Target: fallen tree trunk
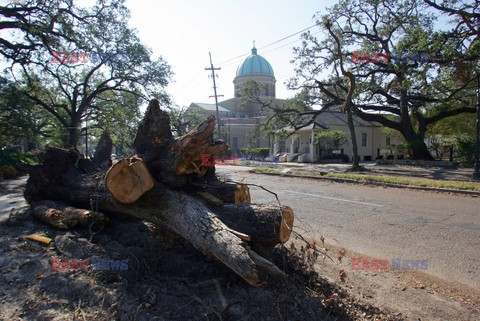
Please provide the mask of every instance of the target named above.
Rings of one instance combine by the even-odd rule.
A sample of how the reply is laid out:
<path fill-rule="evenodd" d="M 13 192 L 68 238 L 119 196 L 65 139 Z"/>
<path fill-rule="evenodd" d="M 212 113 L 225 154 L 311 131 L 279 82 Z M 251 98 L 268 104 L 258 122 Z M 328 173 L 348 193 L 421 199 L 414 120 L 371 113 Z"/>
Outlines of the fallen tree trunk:
<path fill-rule="evenodd" d="M 215 174 L 215 166 L 208 166 L 205 175 L 198 177 L 190 177 L 189 181 L 189 185 L 194 186 L 211 195 L 225 203 L 242 204 L 250 204 L 251 200 L 249 188 L 246 184 L 220 181 Z"/>
<path fill-rule="evenodd" d="M 215 126 L 214 118 L 210 117 L 190 132 L 176 140 L 171 135 L 168 115 L 160 109 L 158 101 L 153 100 L 149 105 L 134 142 L 137 155 L 122 164 L 113 166 L 110 170 L 112 177 L 108 178 L 104 171 L 99 171 L 99 163 L 109 163 L 104 152 L 111 145 L 103 143 L 100 161 L 96 163 L 84 158 L 76 149 L 65 150 L 53 148 L 47 149 L 41 165 L 31 171 L 24 196 L 34 209 L 38 202 L 46 200 L 61 201 L 82 208 L 94 208 L 106 213 L 123 214 L 165 226 L 186 239 L 202 252 L 217 259 L 231 269 L 251 285 L 258 286 L 264 282 L 266 275 L 283 276 L 282 272 L 271 262 L 253 251 L 250 246 L 259 243 L 274 244 L 285 242 L 290 235 L 293 216 L 290 208 L 273 205 L 257 205 L 247 206 L 239 203 L 250 203 L 250 194 L 247 185 L 217 181 L 214 168 L 201 166 L 202 155 L 220 153 L 229 147 L 222 141 L 212 141 L 212 133 Z M 129 168 L 134 159 L 142 159 L 146 167 L 139 171 Z M 215 202 L 217 207 L 206 206 L 198 195 Z M 46 213 L 45 208 L 37 208 L 37 213 Z M 130 190 L 123 188 L 123 184 L 129 185 Z M 108 139 L 104 136 L 103 141 L 108 143 Z"/>
<path fill-rule="evenodd" d="M 263 243 L 272 244 L 285 243 L 289 238 L 292 232 L 294 219 L 292 209 L 287 206 L 282 206 L 271 204 L 261 204 L 243 205 L 225 204 L 221 207 L 213 209 L 217 215 L 226 225 L 232 229 L 250 236 L 252 243 Z"/>
<path fill-rule="evenodd" d="M 54 227 L 61 229 L 68 229 L 77 225 L 87 227 L 91 225 L 96 228 L 102 228 L 105 222 L 105 218 L 103 214 L 99 212 L 95 212 L 88 210 L 71 207 L 60 203 L 49 201 L 42 202 L 39 202 L 32 206 L 32 213 L 35 218 Z"/>
<path fill-rule="evenodd" d="M 205 254 L 214 257 L 230 268 L 247 282 L 255 287 L 261 284 L 261 272 L 271 275 L 282 275 L 281 271 L 265 259 L 261 260 L 258 254 L 254 253 L 241 237 L 219 219 L 215 214 L 199 201 L 185 193 L 172 190 L 163 185 L 159 184 L 150 191 L 146 193 L 134 204 L 123 204 L 113 199 L 106 189 L 103 183 L 89 177 L 85 177 L 68 187 L 54 184 L 42 188 L 42 195 L 48 199 L 59 199 L 67 201 L 80 207 L 86 207 L 93 201 L 94 206 L 105 212 L 123 214 L 152 222 L 161 226 L 165 226 L 186 239 Z"/>
<path fill-rule="evenodd" d="M 250 204 L 251 200 L 249 189 L 246 184 L 240 184 L 228 182 L 223 182 L 219 181 L 213 184 L 208 184 L 206 187 L 206 191 L 226 203 L 241 204 Z"/>

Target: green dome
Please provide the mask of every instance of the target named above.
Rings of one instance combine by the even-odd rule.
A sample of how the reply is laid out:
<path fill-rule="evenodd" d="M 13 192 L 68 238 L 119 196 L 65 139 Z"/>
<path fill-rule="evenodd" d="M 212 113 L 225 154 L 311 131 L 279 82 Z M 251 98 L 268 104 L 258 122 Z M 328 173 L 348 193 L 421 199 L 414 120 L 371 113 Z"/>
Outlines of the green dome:
<path fill-rule="evenodd" d="M 257 50 L 254 46 L 252 49 L 252 54 L 246 58 L 242 64 L 238 68 L 236 74 L 237 77 L 241 76 L 252 75 L 268 75 L 273 77 L 274 73 L 272 68 L 270 64 L 266 59 L 261 56 L 257 54 Z"/>

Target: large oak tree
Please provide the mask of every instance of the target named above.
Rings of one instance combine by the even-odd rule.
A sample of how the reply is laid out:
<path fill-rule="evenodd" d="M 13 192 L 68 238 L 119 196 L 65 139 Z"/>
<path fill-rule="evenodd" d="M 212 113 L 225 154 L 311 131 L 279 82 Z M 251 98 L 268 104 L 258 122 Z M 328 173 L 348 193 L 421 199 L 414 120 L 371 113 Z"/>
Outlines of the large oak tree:
<path fill-rule="evenodd" d="M 460 37 L 461 30 L 453 30 L 449 33 L 436 31 L 433 15 L 428 4 L 414 0 L 405 1 L 391 0 L 382 1 L 362 0 L 342 0 L 328 11 L 327 15 L 316 15 L 317 24 L 324 32 L 325 38 L 319 39 L 308 32 L 304 34 L 302 46 L 296 49 L 297 74 L 290 84 L 292 89 L 307 88 L 312 101 L 321 100 L 322 109 L 311 117 L 316 117 L 321 111 L 334 106 L 343 106 L 345 110 L 367 121 L 374 121 L 400 132 L 409 145 L 412 159 L 433 159 L 424 141 L 425 134 L 429 126 L 442 119 L 466 112 L 476 112 L 469 98 L 473 93 L 472 87 L 476 77 L 470 73 L 461 71 L 472 67 L 465 68 L 463 64 L 478 61 L 478 51 L 469 49 L 461 45 L 468 41 Z M 371 59 L 357 59 L 371 57 L 374 53 L 379 53 Z M 456 77 L 460 72 L 463 77 Z M 441 109 L 437 106 L 448 106 Z"/>
<path fill-rule="evenodd" d="M 164 100 L 168 99 L 163 89 L 167 84 L 171 73 L 170 68 L 162 58 L 152 59 L 150 50 L 141 43 L 134 30 L 128 27 L 129 12 L 122 1 L 100 1 L 92 8 L 83 8 L 69 2 L 68 10 L 59 10 L 56 15 L 47 15 L 42 22 L 47 24 L 56 25 L 58 20 L 62 22 L 60 29 L 62 33 L 46 32 L 54 41 L 45 40 L 49 45 L 42 48 L 41 43 L 35 45 L 35 51 L 28 51 L 28 62 L 10 58 L 13 63 L 11 75 L 26 87 L 26 95 L 32 102 L 52 114 L 68 133 L 68 146 L 77 146 L 80 131 L 82 123 L 89 115 L 102 113 L 102 103 L 109 93 L 119 97 L 123 93 L 128 93 L 147 99 L 154 97 Z M 27 32 L 25 36 L 28 40 L 31 34 Z M 60 2 L 64 7 L 66 2 Z"/>

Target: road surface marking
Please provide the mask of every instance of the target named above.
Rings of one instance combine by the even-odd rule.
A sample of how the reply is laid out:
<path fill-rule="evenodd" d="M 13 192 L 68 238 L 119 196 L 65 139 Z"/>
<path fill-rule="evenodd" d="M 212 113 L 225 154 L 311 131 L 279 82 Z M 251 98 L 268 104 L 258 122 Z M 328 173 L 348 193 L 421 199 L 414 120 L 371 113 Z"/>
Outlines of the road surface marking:
<path fill-rule="evenodd" d="M 322 198 L 340 201 L 352 203 L 374 206 L 379 207 L 383 207 L 383 205 L 376 204 L 364 202 L 350 200 L 332 197 L 325 196 L 314 194 L 306 193 L 302 192 L 298 192 L 289 190 L 285 190 L 285 192 L 300 194 Z"/>

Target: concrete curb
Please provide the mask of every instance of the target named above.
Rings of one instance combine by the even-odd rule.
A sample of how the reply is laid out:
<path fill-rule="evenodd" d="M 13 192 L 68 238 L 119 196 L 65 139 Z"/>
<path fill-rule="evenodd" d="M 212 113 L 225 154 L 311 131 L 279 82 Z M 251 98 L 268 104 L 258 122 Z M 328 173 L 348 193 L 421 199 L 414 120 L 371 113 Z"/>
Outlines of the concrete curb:
<path fill-rule="evenodd" d="M 249 170 L 250 173 L 265 175 L 277 176 L 299 178 L 305 178 L 310 179 L 332 181 L 340 183 L 365 184 L 377 186 L 409 189 L 429 191 L 438 192 L 459 194 L 463 195 L 476 196 L 480 196 L 480 192 L 476 191 L 467 190 L 451 189 L 441 188 L 425 187 L 409 185 L 398 184 L 377 182 L 373 181 L 365 180 L 358 180 L 341 178 L 318 176 L 309 176 L 288 174 L 272 173 L 268 173 L 256 172 L 253 170 Z"/>

